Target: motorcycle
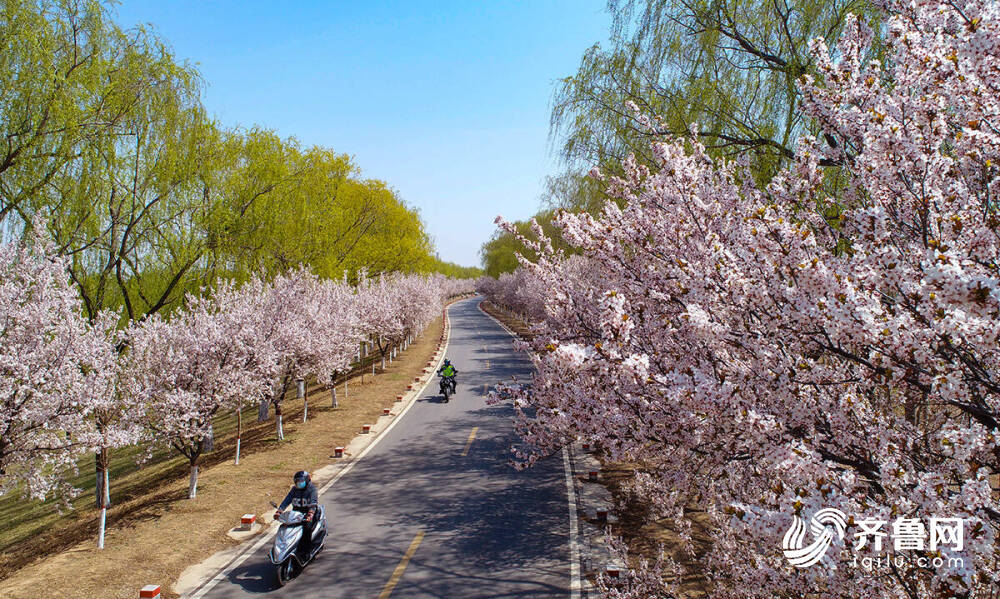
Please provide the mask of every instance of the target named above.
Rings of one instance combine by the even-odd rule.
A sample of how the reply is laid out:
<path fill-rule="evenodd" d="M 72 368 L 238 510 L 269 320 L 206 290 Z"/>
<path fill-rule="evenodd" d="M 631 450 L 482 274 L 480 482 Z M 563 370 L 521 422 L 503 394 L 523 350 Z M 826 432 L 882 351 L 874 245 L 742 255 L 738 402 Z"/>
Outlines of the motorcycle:
<path fill-rule="evenodd" d="M 449 396 L 455 394 L 457 386 L 457 383 L 454 377 L 445 377 L 439 374 L 438 376 L 442 379 L 440 383 L 439 392 L 444 398 L 445 402 L 449 402 Z"/>
<path fill-rule="evenodd" d="M 313 560 L 320 551 L 324 548 L 327 531 L 327 525 L 324 506 L 319 505 L 314 516 L 315 522 L 311 536 L 311 543 L 307 552 L 300 550 L 300 542 L 303 536 L 303 527 L 306 523 L 303 513 L 292 510 L 282 512 L 278 520 L 281 524 L 279 529 L 275 536 L 274 543 L 269 555 L 270 560 L 276 568 L 277 580 L 280 587 L 302 571 L 307 564 Z M 278 507 L 275 503 L 271 502 L 271 506 Z"/>

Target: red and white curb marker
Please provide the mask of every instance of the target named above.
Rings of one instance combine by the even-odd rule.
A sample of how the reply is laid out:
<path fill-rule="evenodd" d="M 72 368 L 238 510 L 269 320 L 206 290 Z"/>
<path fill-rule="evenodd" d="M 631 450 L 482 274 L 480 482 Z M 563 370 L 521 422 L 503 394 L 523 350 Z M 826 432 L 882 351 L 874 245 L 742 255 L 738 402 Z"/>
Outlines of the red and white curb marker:
<path fill-rule="evenodd" d="M 400 402 L 403 400 L 403 396 L 401 395 L 397 395 L 395 400 L 396 402 Z"/>
<path fill-rule="evenodd" d="M 334 451 L 335 451 L 334 457 L 339 458 L 343 458 L 344 456 L 344 447 L 335 447 Z"/>
<path fill-rule="evenodd" d="M 387 416 L 390 415 L 390 408 L 384 408 L 383 411 L 383 415 Z"/>
<path fill-rule="evenodd" d="M 362 433 L 367 434 L 371 433 L 372 425 L 370 424 L 366 424 L 362 426 Z"/>
<path fill-rule="evenodd" d="M 140 599 L 159 599 L 161 596 L 161 587 L 158 585 L 146 585 L 140 589 L 139 595 Z"/>
<path fill-rule="evenodd" d="M 240 529 L 245 531 L 250 530 L 255 522 L 256 518 L 255 514 L 245 514 L 241 516 L 241 525 Z"/>

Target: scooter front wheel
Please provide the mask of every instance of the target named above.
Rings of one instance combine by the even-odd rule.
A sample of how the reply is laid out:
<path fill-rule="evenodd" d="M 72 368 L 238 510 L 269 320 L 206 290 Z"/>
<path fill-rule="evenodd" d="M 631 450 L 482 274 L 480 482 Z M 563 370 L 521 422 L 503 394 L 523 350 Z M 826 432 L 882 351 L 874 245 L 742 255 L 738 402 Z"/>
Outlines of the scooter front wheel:
<path fill-rule="evenodd" d="M 292 558 L 289 557 L 281 563 L 276 566 L 277 581 L 279 586 L 284 586 L 293 576 L 295 567 Z"/>

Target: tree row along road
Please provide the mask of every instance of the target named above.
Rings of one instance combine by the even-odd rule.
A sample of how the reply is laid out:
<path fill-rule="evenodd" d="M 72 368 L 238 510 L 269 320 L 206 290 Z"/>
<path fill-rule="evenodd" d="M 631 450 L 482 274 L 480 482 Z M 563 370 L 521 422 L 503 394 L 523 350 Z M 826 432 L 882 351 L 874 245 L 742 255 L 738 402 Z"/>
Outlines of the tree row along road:
<path fill-rule="evenodd" d="M 447 404 L 437 393 L 437 382 L 432 382 L 403 417 L 356 466 L 319 498 L 327 511 L 329 533 L 325 550 L 303 573 L 284 588 L 277 589 L 273 568 L 266 557 L 272 543 L 266 543 L 203 596 L 213 599 L 244 597 L 266 592 L 275 597 L 309 596 L 326 598 L 565 597 L 570 595 L 569 529 L 565 475 L 559 455 L 541 461 L 529 470 L 518 472 L 509 465 L 510 447 L 517 442 L 511 423 L 512 405 L 486 405 L 486 395 L 493 385 L 512 376 L 523 380 L 531 374 L 529 358 L 512 350 L 510 335 L 478 309 L 479 299 L 469 299 L 450 306 L 451 333 L 447 354 L 459 371 L 457 395 Z"/>

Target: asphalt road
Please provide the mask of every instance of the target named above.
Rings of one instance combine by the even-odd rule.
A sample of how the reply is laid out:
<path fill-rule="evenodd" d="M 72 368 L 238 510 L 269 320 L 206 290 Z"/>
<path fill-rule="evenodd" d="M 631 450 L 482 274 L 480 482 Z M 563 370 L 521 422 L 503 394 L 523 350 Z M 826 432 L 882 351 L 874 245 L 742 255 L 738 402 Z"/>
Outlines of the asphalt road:
<path fill-rule="evenodd" d="M 327 511 L 329 533 L 326 548 L 302 573 L 283 588 L 277 588 L 273 568 L 267 558 L 270 541 L 238 566 L 205 596 L 214 599 L 256 596 L 338 598 L 391 598 L 530 598 L 570 596 L 569 523 L 566 482 L 562 459 L 557 454 L 520 473 L 509 466 L 510 446 L 516 443 L 510 403 L 489 407 L 484 401 L 490 386 L 516 375 L 520 380 L 530 375 L 530 360 L 511 349 L 511 336 L 479 310 L 477 297 L 450 306 L 452 329 L 447 355 L 459 370 L 457 395 L 447 404 L 437 394 L 437 384 L 431 383 L 416 403 L 370 452 L 320 498 Z"/>

